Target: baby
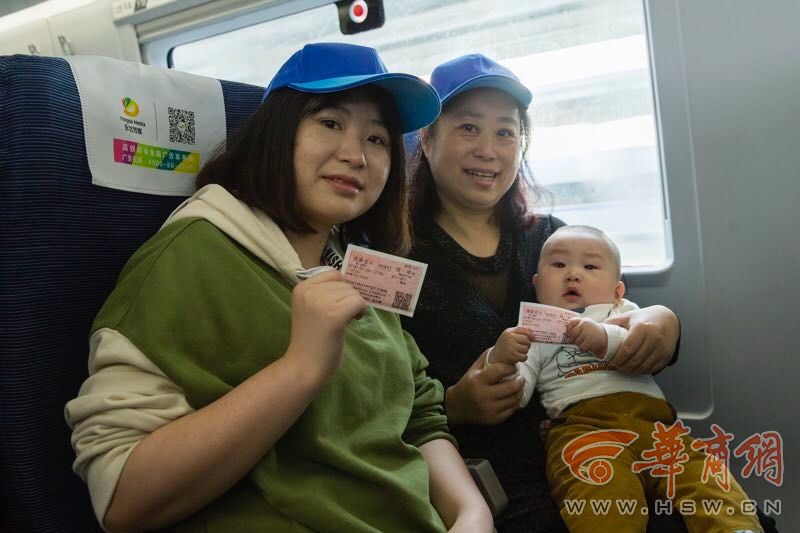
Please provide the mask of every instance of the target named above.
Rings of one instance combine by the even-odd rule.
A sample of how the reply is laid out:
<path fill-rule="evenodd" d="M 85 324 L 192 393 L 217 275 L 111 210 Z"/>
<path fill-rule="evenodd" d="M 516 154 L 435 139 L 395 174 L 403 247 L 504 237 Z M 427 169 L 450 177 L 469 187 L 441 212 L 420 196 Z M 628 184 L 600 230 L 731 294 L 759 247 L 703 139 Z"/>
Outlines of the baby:
<path fill-rule="evenodd" d="M 601 230 L 586 226 L 565 226 L 553 233 L 543 246 L 534 283 L 539 303 L 581 312 L 581 316 L 568 322 L 566 333 L 575 343 L 570 345 L 536 343 L 531 331 L 523 327 L 506 329 L 486 357 L 486 366 L 498 363 L 515 364 L 525 381 L 521 406 L 528 404 L 535 387 L 551 421 L 542 434 L 547 452 L 547 472 L 552 494 L 570 531 L 645 531 L 647 499 L 671 500 L 691 531 L 761 531 L 755 512 L 747 513 L 746 495 L 729 473 L 723 459 L 715 462 L 714 476 L 708 476 L 702 444 L 684 435 L 677 435 L 677 446 L 664 451 L 654 446 L 656 428 L 688 434 L 681 422 L 676 422 L 674 412 L 651 375 L 628 375 L 614 369 L 614 355 L 628 331 L 601 321 L 638 307 L 624 298 L 619 249 Z M 591 500 L 612 502 L 608 512 L 595 512 Z M 702 500 L 723 502 L 719 512 L 707 512 Z M 653 458 L 673 457 L 672 466 L 655 466 Z M 573 505 L 585 503 L 580 511 Z"/>

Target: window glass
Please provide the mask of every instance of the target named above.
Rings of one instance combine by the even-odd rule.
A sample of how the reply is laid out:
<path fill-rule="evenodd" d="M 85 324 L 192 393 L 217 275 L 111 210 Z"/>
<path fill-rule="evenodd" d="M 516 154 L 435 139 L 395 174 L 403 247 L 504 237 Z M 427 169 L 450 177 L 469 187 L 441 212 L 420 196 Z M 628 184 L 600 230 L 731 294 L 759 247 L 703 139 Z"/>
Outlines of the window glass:
<path fill-rule="evenodd" d="M 350 36 L 340 34 L 335 5 L 328 5 L 176 47 L 171 54 L 175 69 L 265 86 L 287 57 L 308 42 L 346 42 L 376 47 L 390 69 L 414 73 L 427 79 L 435 65 L 464 53 L 481 52 L 511 68 L 535 94 L 530 110 L 534 130 L 528 159 L 537 181 L 553 193 L 552 212 L 568 223 L 596 225 L 607 232 L 620 246 L 624 264 L 630 267 L 658 267 L 668 261 L 663 193 L 642 0 L 514 0 L 487 2 L 480 0 L 384 0 L 386 21 L 383 28 Z"/>

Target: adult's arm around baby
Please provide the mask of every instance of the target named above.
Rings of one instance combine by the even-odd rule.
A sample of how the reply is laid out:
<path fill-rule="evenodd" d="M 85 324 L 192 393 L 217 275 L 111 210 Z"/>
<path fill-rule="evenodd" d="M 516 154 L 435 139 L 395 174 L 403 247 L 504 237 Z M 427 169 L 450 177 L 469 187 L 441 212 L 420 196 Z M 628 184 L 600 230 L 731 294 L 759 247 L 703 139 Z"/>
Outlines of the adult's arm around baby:
<path fill-rule="evenodd" d="M 680 326 L 676 314 L 664 306 L 657 305 L 626 312 L 608 319 L 604 322 L 628 329 L 628 335 L 620 346 L 614 359 L 614 364 L 619 370 L 631 374 L 651 374 L 660 370 L 670 363 L 676 350 L 677 343 L 680 335 Z"/>

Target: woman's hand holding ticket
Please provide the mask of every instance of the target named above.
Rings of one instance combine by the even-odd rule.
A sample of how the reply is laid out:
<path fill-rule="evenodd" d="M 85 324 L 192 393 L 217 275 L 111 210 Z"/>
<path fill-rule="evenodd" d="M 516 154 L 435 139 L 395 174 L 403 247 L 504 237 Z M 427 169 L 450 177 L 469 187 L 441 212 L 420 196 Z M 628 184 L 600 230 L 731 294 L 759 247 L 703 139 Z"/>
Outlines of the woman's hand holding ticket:
<path fill-rule="evenodd" d="M 342 360 L 346 327 L 353 319 L 357 318 L 365 311 L 367 304 L 357 291 L 346 281 L 338 271 L 329 271 L 314 276 L 298 284 L 294 289 L 292 296 L 291 331 L 291 341 L 285 356 L 296 359 L 305 371 L 317 371 L 316 377 L 325 382 L 332 377 Z"/>

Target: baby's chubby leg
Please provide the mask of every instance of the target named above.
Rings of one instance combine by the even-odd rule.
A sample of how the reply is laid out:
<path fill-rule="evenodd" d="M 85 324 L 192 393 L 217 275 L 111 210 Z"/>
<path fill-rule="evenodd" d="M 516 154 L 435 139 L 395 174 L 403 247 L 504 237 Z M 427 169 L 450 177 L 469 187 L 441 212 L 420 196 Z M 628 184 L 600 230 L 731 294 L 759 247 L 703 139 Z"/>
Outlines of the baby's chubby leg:
<path fill-rule="evenodd" d="M 702 481 L 707 459 L 707 454 L 692 448 L 693 439 L 684 435 L 683 440 L 688 459 L 683 465 L 683 472 L 675 478 L 675 488 L 674 505 L 679 508 L 689 531 L 693 533 L 725 533 L 737 531 L 749 531 L 758 532 L 762 531 L 754 505 L 725 465 L 715 462 L 720 467 L 717 477 L 709 476 L 706 482 Z M 656 490 L 660 497 L 664 498 L 668 490 L 667 478 L 659 478 L 652 481 L 657 485 Z"/>
<path fill-rule="evenodd" d="M 610 531 L 617 533 L 639 533 L 646 530 L 648 521 L 648 508 L 642 475 L 632 472 L 631 463 L 636 460 L 636 453 L 626 443 L 625 439 L 634 439 L 636 435 L 625 433 L 613 433 L 618 430 L 600 429 L 582 410 L 583 404 L 592 403 L 592 399 L 580 403 L 567 410 L 565 417 L 550 428 L 543 436 L 547 453 L 547 476 L 553 498 L 560 509 L 562 518 L 571 532 Z M 590 458 L 580 452 L 593 443 L 595 451 L 603 448 L 605 457 Z"/>

